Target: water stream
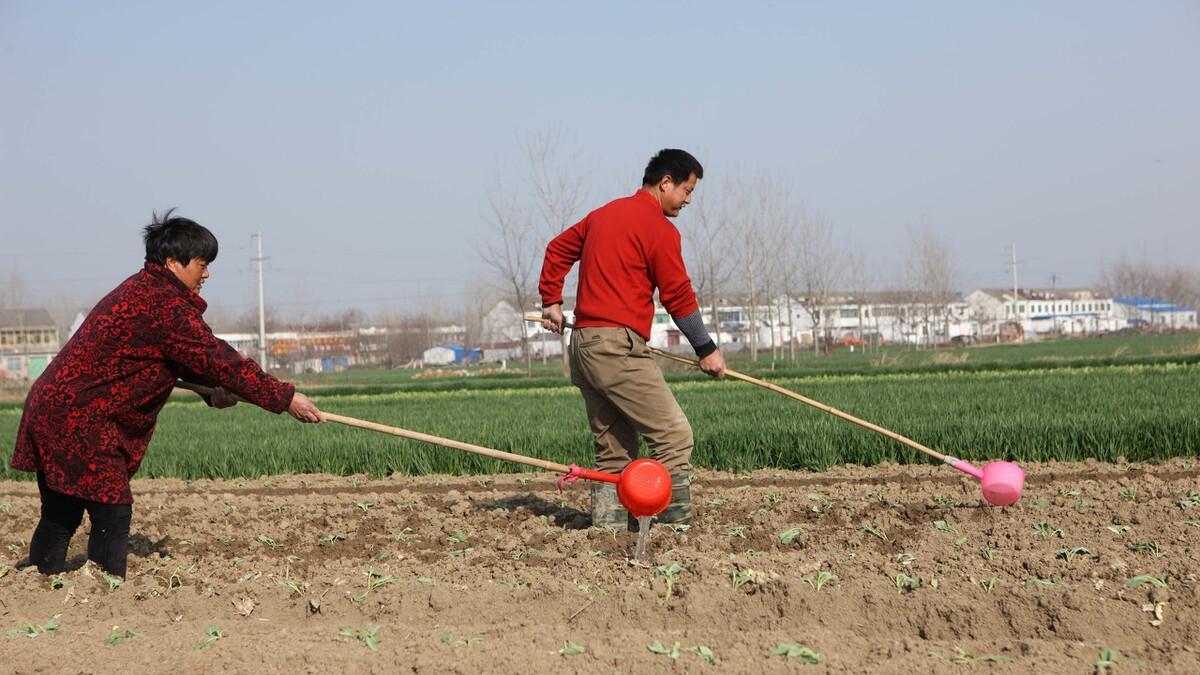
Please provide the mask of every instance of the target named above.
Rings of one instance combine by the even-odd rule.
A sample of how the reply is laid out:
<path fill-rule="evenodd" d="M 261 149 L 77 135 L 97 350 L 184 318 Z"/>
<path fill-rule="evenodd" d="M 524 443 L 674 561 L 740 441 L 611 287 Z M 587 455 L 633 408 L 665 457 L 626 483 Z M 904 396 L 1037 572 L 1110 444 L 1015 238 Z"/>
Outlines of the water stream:
<path fill-rule="evenodd" d="M 653 516 L 640 516 L 637 518 L 639 525 L 639 530 L 635 552 L 634 561 L 648 562 L 647 547 Z"/>

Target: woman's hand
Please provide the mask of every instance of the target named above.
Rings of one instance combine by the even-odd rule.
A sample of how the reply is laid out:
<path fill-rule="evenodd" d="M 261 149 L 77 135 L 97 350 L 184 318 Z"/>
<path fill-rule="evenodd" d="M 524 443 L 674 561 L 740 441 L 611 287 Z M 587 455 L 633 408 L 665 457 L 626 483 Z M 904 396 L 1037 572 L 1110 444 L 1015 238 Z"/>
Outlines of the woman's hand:
<path fill-rule="evenodd" d="M 214 387 L 208 401 L 213 408 L 220 409 L 231 407 L 237 404 L 238 400 L 236 395 L 220 387 Z"/>
<path fill-rule="evenodd" d="M 288 408 L 288 413 L 298 421 L 306 423 L 317 423 L 322 421 L 321 415 L 319 410 L 305 394 L 296 391 Z"/>

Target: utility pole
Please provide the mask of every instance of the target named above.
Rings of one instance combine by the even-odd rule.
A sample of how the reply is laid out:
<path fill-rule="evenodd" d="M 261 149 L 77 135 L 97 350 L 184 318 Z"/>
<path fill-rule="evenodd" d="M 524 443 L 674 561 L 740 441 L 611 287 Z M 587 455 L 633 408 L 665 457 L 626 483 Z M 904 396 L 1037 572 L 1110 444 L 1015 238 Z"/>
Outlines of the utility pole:
<path fill-rule="evenodd" d="M 254 236 L 256 240 L 257 256 L 252 260 L 257 263 L 258 281 L 258 307 L 259 329 L 259 364 L 266 371 L 269 367 L 267 361 L 267 348 L 265 334 L 265 312 L 264 295 L 263 264 L 264 260 L 262 248 L 262 234 L 260 229 Z"/>
<path fill-rule="evenodd" d="M 1018 304 L 1019 300 L 1018 271 L 1017 273 L 1018 263 L 1015 250 L 1015 242 L 1011 244 L 1011 266 L 1013 281 L 1013 314 L 1022 330 L 1019 336 L 1020 341 L 1024 342 L 1024 337 L 1023 324 L 1018 313 L 1020 305 Z"/>

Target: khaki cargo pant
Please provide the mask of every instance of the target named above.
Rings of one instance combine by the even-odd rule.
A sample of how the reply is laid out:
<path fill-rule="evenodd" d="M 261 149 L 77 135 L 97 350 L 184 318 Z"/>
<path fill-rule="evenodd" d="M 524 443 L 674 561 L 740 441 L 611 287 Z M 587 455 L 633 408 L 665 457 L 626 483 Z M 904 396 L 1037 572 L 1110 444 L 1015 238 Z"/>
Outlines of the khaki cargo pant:
<path fill-rule="evenodd" d="M 689 422 L 667 385 L 661 371 L 642 338 L 631 329 L 606 327 L 582 328 L 573 329 L 570 346 L 571 380 L 582 392 L 591 429 L 594 435 L 597 469 L 609 473 L 620 473 L 631 460 L 638 458 L 639 434 L 645 438 L 652 458 L 662 463 L 674 477 L 690 478 L 693 435 Z"/>

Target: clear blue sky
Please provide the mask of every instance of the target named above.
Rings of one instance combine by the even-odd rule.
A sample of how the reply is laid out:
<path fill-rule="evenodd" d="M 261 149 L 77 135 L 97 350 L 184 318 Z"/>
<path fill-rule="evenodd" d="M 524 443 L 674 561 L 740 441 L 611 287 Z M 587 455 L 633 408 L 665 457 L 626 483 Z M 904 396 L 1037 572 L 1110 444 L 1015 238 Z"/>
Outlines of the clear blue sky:
<path fill-rule="evenodd" d="M 205 292 L 210 302 L 237 311 L 254 303 L 251 233 L 261 228 L 269 257 L 267 298 L 291 313 L 460 303 L 464 282 L 485 274 L 472 242 L 486 233 L 486 191 L 497 173 L 521 170 L 522 137 L 558 124 L 591 180 L 589 208 L 636 185 L 647 156 L 665 145 L 694 149 L 707 168 L 703 189 L 738 171 L 769 171 L 798 198 L 829 217 L 838 235 L 860 247 L 883 279 L 899 266 L 909 227 L 927 222 L 954 247 L 963 289 L 1010 284 L 1006 249 L 1016 241 L 1023 285 L 1087 285 L 1103 260 L 1144 255 L 1191 265 L 1200 253 L 1200 2 L 920 2 L 910 3 L 674 2 L 319 3 L 311 2 L 75 2 L 0 0 L 0 279 L 17 272 L 38 298 L 69 293 L 88 305 L 141 264 L 139 229 L 153 209 L 172 206 L 216 231 L 223 248 Z"/>

